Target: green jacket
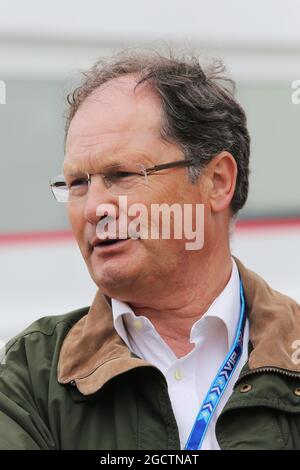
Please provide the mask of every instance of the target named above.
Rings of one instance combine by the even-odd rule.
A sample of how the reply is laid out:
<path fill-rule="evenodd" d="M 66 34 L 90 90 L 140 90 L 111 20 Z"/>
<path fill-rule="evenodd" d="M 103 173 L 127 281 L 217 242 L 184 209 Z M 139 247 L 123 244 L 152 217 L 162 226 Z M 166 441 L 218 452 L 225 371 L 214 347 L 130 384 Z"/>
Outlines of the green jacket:
<path fill-rule="evenodd" d="M 113 327 L 110 299 L 98 291 L 91 308 L 83 308 L 62 316 L 51 316 L 40 319 L 8 343 L 6 361 L 0 369 L 0 449 L 94 449 L 101 450 L 126 449 L 159 450 L 180 449 L 178 429 L 170 401 L 166 379 L 156 367 L 132 353 L 117 334 Z M 236 259 L 243 283 L 250 326 L 249 359 L 242 371 L 231 396 L 219 417 L 216 426 L 216 435 L 221 449 L 300 449 L 300 362 L 295 341 L 300 340 L 300 306 L 293 300 L 271 289 L 259 276 L 245 268 L 240 261 Z"/>

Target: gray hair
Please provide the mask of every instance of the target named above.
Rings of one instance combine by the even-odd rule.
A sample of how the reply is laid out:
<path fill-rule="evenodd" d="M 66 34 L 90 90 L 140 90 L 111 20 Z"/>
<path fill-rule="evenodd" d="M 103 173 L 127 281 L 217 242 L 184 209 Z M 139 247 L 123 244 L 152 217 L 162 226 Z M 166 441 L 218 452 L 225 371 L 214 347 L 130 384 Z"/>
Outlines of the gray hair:
<path fill-rule="evenodd" d="M 191 183 L 195 183 L 202 169 L 219 153 L 224 150 L 232 154 L 237 164 L 238 172 L 235 191 L 231 204 L 232 214 L 236 214 L 244 205 L 248 197 L 249 183 L 249 167 L 250 139 L 246 124 L 246 118 L 244 110 L 234 97 L 235 87 L 235 82 L 225 76 L 225 67 L 220 59 L 213 59 L 206 68 L 200 65 L 199 58 L 191 54 L 176 57 L 171 51 L 167 57 L 156 52 L 150 53 L 131 51 L 125 51 L 108 58 L 100 58 L 89 71 L 83 73 L 83 79 L 80 85 L 72 92 L 67 95 L 68 106 L 66 117 L 65 139 L 72 119 L 79 107 L 88 96 L 97 88 L 112 79 L 129 74 L 135 74 L 139 77 L 135 88 L 146 81 L 161 100 L 164 117 L 160 131 L 162 137 L 169 142 L 177 143 L 181 147 L 185 158 L 192 158 L 198 163 L 188 169 Z"/>

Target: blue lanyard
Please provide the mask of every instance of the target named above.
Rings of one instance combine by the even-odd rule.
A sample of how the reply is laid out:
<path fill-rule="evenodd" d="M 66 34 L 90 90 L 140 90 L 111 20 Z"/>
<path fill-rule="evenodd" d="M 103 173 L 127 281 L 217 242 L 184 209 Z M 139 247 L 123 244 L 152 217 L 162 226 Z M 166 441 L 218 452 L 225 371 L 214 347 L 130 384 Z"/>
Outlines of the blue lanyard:
<path fill-rule="evenodd" d="M 243 336 L 246 319 L 245 308 L 245 302 L 242 282 L 240 279 L 240 296 L 241 304 L 239 322 L 234 342 L 232 347 L 226 357 L 209 389 L 200 409 L 185 447 L 185 450 L 200 450 L 210 422 L 217 406 L 229 382 L 242 354 L 243 346 Z"/>

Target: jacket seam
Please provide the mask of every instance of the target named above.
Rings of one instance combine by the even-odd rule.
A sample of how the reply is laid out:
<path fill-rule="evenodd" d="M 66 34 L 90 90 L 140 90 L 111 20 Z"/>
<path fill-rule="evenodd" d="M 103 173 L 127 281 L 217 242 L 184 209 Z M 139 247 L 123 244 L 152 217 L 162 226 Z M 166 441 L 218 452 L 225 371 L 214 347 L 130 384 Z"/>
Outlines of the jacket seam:
<path fill-rule="evenodd" d="M 249 408 L 253 406 L 265 406 L 268 408 L 274 408 L 280 411 L 280 410 L 288 412 L 289 412 L 293 413 L 291 414 L 300 413 L 300 402 L 299 405 L 299 409 L 294 409 L 295 405 L 286 405 L 281 401 L 277 399 L 261 398 L 251 398 L 253 399 L 248 399 L 250 400 L 246 402 L 243 400 L 235 400 L 233 404 L 229 406 L 226 410 L 224 408 L 224 412 L 225 412 L 236 409 L 236 404 L 238 407 L 245 408 Z M 269 405 L 274 405 L 272 406 Z"/>
<path fill-rule="evenodd" d="M 287 449 L 289 434 L 287 433 L 283 433 L 285 432 L 280 431 L 284 445 L 284 449 L 289 450 Z M 279 422 L 278 424 L 279 428 L 280 428 Z"/>
<path fill-rule="evenodd" d="M 30 331 L 26 333 L 21 336 L 17 337 L 15 341 L 11 344 L 9 348 L 5 350 L 5 355 L 7 355 L 23 340 L 32 334 L 37 333 L 39 333 L 45 336 L 52 337 L 56 329 L 59 325 L 63 323 L 67 325 L 69 329 L 73 327 L 73 322 L 71 322 L 67 320 L 61 320 L 55 324 L 52 329 L 51 333 L 47 333 L 38 329 Z M 7 364 L 0 364 L 0 377 L 4 376 L 6 370 L 5 365 Z"/>
<path fill-rule="evenodd" d="M 96 366 L 89 372 L 86 375 L 78 376 L 71 377 L 75 380 L 83 380 L 89 377 L 94 374 L 97 370 L 98 369 L 109 362 L 115 360 L 123 358 L 119 356 L 118 356 L 105 360 L 107 361 L 96 363 Z M 130 355 L 128 358 L 130 359 Z M 68 334 L 70 332 L 69 330 Z M 125 358 L 126 360 L 126 357 Z"/>
<path fill-rule="evenodd" d="M 137 395 L 136 390 L 134 387 L 135 393 L 135 398 L 137 413 L 137 429 L 136 436 L 137 434 L 136 443 L 136 447 L 139 451 L 140 447 L 140 417 L 139 406 L 138 393 Z"/>
<path fill-rule="evenodd" d="M 175 448 L 175 437 L 172 432 L 173 428 L 172 426 L 170 413 L 171 413 L 162 387 L 159 390 L 159 402 L 161 411 L 165 419 L 165 421 L 167 425 L 167 450 L 174 448 Z M 166 411 L 163 405 L 168 406 L 168 410 Z M 170 398 L 168 394 L 169 400 L 170 402 Z"/>
<path fill-rule="evenodd" d="M 52 330 L 51 333 L 47 333 L 38 329 L 30 331 L 17 338 L 16 339 L 10 346 L 6 351 L 6 354 L 10 352 L 19 342 L 28 336 L 29 336 L 35 333 L 39 333 L 45 336 L 51 337 L 54 333 L 56 328 L 61 324 L 64 323 L 69 327 L 71 328 L 73 325 L 73 323 L 66 320 L 61 320 L 54 325 Z"/>

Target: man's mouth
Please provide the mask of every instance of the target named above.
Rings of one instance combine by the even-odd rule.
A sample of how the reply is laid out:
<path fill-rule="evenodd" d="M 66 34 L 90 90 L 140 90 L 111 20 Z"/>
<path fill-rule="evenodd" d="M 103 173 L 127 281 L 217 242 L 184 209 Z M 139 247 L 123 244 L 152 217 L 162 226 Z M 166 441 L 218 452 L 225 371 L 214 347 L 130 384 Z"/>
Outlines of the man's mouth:
<path fill-rule="evenodd" d="M 98 238 L 92 241 L 91 245 L 93 249 L 97 248 L 98 249 L 103 250 L 107 248 L 119 245 L 126 242 L 131 238 L 109 239 L 102 240 Z"/>
<path fill-rule="evenodd" d="M 127 240 L 129 239 L 108 239 L 106 240 L 102 240 L 101 243 L 100 243 L 95 246 L 106 246 L 115 244 L 126 241 Z"/>

